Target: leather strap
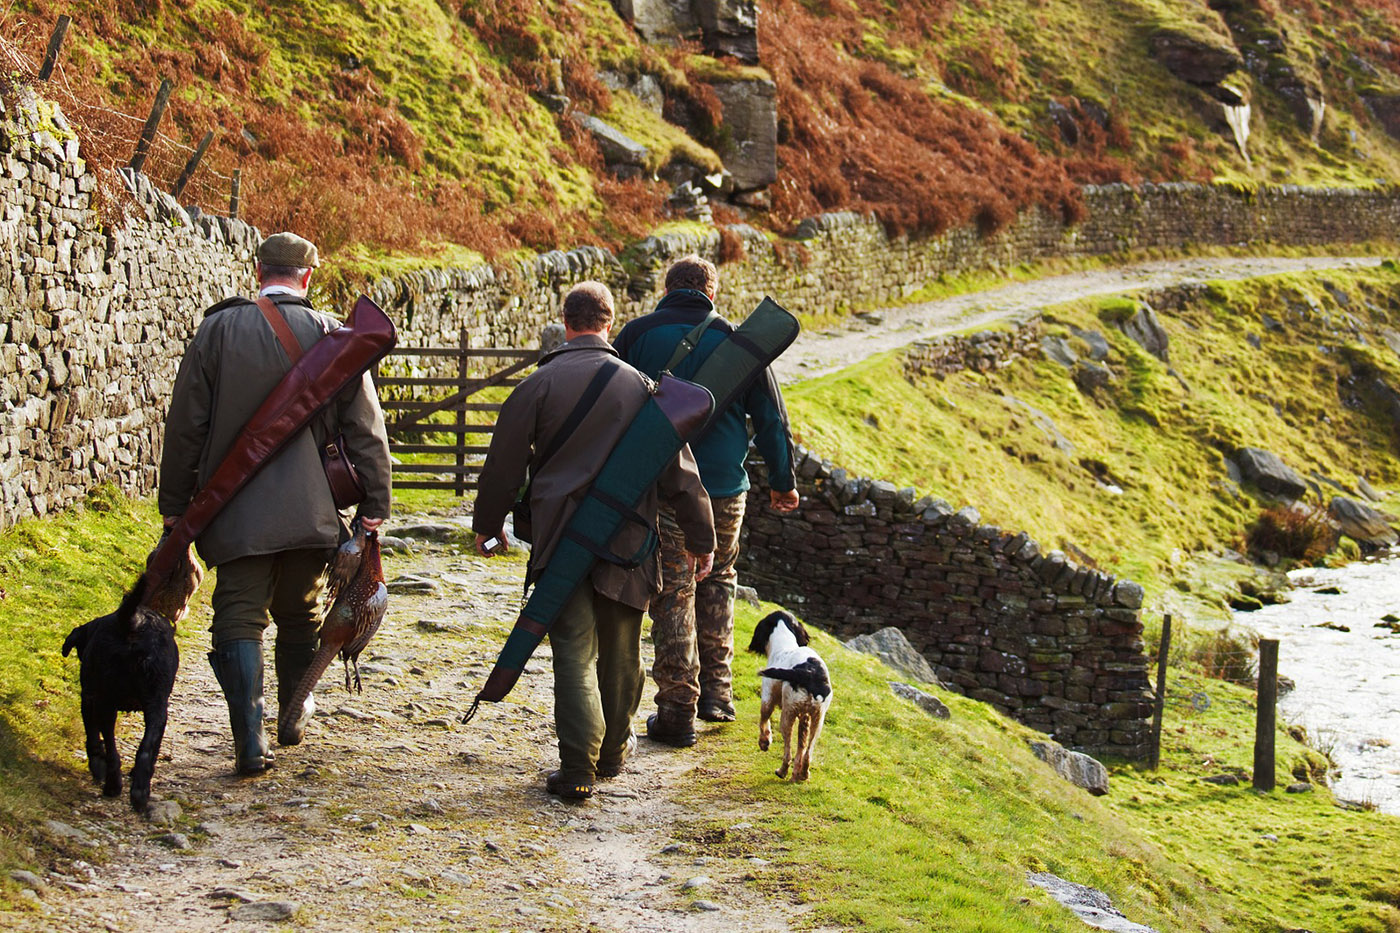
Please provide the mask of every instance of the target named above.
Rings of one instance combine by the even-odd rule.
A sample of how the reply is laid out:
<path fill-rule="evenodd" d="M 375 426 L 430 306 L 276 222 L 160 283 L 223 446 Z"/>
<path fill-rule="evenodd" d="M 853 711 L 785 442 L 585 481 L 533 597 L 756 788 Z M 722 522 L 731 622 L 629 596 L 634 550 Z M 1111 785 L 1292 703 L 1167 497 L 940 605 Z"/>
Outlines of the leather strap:
<path fill-rule="evenodd" d="M 712 308 L 704 319 L 681 339 L 667 364 L 662 370 L 673 373 L 675 367 L 692 352 L 698 344 L 704 332 L 714 320 L 721 316 Z"/>
<path fill-rule="evenodd" d="M 537 462 L 537 471 L 543 467 L 559 450 L 574 432 L 596 402 L 606 386 L 616 374 L 623 368 L 619 362 L 610 357 L 605 360 L 564 422 L 551 440 L 551 444 L 543 453 Z"/>
<path fill-rule="evenodd" d="M 295 366 L 303 351 L 280 308 L 269 297 L 261 296 L 255 299 L 255 303 L 268 323 L 272 328 L 293 366 Z"/>

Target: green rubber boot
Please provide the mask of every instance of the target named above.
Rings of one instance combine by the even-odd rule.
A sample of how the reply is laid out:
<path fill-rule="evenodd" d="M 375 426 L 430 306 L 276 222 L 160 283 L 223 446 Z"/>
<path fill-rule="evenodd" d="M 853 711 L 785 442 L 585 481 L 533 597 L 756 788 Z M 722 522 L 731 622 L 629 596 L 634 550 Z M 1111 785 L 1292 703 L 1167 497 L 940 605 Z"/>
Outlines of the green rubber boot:
<path fill-rule="evenodd" d="M 273 759 L 264 729 L 263 668 L 263 652 L 261 641 L 246 639 L 227 642 L 209 653 L 209 660 L 227 701 L 234 744 L 237 774 L 244 775 L 259 774 L 272 765 Z"/>
<path fill-rule="evenodd" d="M 315 712 L 314 693 L 308 695 L 296 720 L 284 725 L 284 712 L 304 674 L 309 669 L 317 647 L 315 643 L 287 645 L 279 642 L 275 645 L 274 660 L 277 681 L 279 726 L 277 736 L 278 744 L 284 746 L 297 745 L 302 741 L 306 728 Z"/>

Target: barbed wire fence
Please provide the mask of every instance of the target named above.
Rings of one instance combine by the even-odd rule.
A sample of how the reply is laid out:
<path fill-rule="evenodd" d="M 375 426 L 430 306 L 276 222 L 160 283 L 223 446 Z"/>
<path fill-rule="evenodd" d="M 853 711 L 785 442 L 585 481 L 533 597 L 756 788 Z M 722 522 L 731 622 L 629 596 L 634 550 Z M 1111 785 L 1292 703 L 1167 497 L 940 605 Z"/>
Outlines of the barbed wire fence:
<path fill-rule="evenodd" d="M 226 174 L 215 167 L 216 160 L 205 157 L 221 149 L 222 163 L 238 165 L 247 145 L 241 139 L 225 140 L 220 127 L 211 127 L 198 139 L 185 138 L 173 119 L 166 119 L 176 87 L 169 78 L 164 78 L 147 114 L 130 114 L 101 102 L 98 90 L 75 85 L 63 65 L 63 45 L 72 21 L 67 15 L 58 17 L 46 39 L 41 24 L 13 20 L 13 12 L 0 11 L 0 82 L 12 89 L 28 88 L 57 106 L 68 126 L 57 125 L 59 132 L 69 128 L 79 137 L 81 156 L 99 181 L 101 208 L 129 203 L 130 192 L 117 174 L 123 169 L 139 172 L 188 207 L 193 206 L 205 213 L 237 217 L 244 197 L 242 171 L 234 167 Z"/>

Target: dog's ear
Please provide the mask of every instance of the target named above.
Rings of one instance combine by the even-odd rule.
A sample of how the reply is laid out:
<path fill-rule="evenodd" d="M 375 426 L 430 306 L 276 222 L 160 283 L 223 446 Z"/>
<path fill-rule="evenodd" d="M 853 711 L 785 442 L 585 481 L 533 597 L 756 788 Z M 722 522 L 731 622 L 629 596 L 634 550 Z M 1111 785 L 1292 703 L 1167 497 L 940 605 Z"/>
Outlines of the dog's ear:
<path fill-rule="evenodd" d="M 783 621 L 792 632 L 799 646 L 806 647 L 809 643 L 810 639 L 801 622 L 800 622 L 790 615 L 785 615 Z"/>
<path fill-rule="evenodd" d="M 748 648 L 750 652 L 762 655 L 767 654 L 767 644 L 783 613 L 775 611 L 762 619 L 757 625 Z"/>

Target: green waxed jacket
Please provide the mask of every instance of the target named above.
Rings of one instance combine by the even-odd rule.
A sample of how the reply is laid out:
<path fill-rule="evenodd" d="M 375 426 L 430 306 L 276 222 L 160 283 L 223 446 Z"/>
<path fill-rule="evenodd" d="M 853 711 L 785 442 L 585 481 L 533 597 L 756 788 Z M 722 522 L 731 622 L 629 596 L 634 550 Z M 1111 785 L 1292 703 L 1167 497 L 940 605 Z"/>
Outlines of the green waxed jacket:
<path fill-rule="evenodd" d="M 362 478 L 368 495 L 357 511 L 369 518 L 387 518 L 390 510 L 390 462 L 383 416 L 369 374 L 364 375 L 270 461 L 228 504 L 196 541 L 200 555 L 211 567 L 238 558 L 301 548 L 336 546 L 342 528 L 320 459 L 320 444 L 336 431 L 344 432 L 348 456 Z M 186 351 L 177 376 L 166 421 L 160 469 L 158 505 L 163 516 L 180 515 L 223 458 L 240 431 L 292 364 L 254 302 L 237 296 L 210 308 Z M 272 296 L 304 350 L 340 324 L 335 319 L 313 310 L 303 298 L 282 294 Z"/>

